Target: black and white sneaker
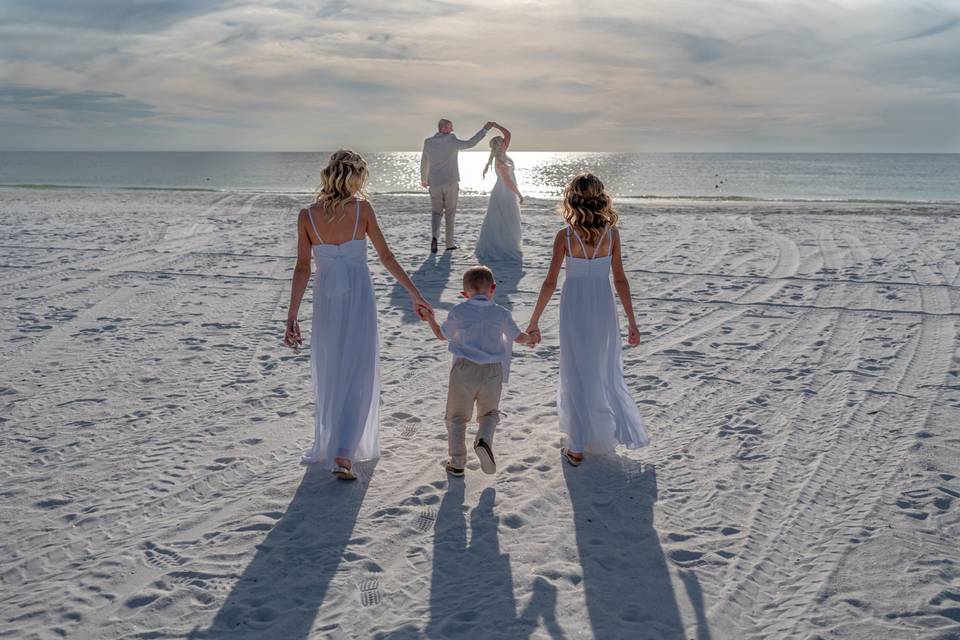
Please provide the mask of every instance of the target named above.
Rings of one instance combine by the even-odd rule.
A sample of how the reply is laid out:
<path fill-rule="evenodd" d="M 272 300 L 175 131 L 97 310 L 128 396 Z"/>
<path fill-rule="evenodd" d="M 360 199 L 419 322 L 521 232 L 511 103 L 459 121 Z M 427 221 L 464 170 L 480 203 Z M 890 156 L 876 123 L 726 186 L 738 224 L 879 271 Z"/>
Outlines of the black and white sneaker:
<path fill-rule="evenodd" d="M 490 447 L 483 439 L 479 439 L 474 446 L 474 450 L 478 458 L 482 471 L 487 474 L 492 474 L 496 472 L 496 462 L 492 451 Z"/>

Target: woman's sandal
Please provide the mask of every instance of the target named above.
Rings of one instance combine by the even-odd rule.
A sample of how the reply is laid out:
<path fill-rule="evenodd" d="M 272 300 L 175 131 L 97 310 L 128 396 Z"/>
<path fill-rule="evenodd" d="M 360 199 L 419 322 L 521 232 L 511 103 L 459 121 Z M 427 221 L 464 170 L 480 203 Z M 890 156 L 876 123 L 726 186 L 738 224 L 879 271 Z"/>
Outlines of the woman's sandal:
<path fill-rule="evenodd" d="M 356 480 L 358 476 L 355 473 L 350 467 L 346 467 L 341 465 L 335 465 L 332 470 L 331 473 L 341 480 Z"/>
<path fill-rule="evenodd" d="M 582 456 L 578 458 L 573 457 L 569 449 L 565 447 L 560 450 L 561 455 L 571 466 L 576 467 L 580 465 L 583 460 Z"/>

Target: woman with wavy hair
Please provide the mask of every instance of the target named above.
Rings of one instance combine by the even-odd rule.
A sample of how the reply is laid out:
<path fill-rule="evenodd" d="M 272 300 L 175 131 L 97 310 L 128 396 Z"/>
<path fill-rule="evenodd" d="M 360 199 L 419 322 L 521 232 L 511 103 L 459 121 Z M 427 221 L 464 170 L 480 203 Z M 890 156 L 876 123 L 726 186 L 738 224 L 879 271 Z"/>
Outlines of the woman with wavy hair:
<path fill-rule="evenodd" d="M 518 261 L 522 259 L 522 242 L 520 209 L 523 199 L 517 185 L 513 160 L 506 153 L 511 141 L 511 132 L 496 122 L 490 124 L 503 134 L 491 139 L 489 144 L 491 151 L 482 175 L 486 176 L 492 166 L 498 179 L 491 193 L 486 214 L 483 221 L 475 251 L 478 258 L 482 261 L 513 260 Z"/>
<path fill-rule="evenodd" d="M 556 288 L 561 265 L 565 260 L 566 276 L 561 296 L 559 317 L 560 363 L 558 390 L 558 410 L 561 430 L 566 436 L 566 445 L 560 453 L 569 464 L 579 466 L 585 452 L 611 453 L 618 443 L 634 449 L 650 443 L 642 418 L 624 380 L 619 325 L 610 275 L 612 269 L 614 286 L 628 321 L 628 345 L 635 346 L 641 342 L 630 297 L 630 288 L 622 264 L 620 235 L 617 229 L 618 215 L 600 179 L 589 173 L 580 173 L 566 185 L 558 211 L 567 224 L 555 236 L 552 259 L 527 329 L 538 342 L 540 338 L 539 319 Z"/>
<path fill-rule="evenodd" d="M 380 394 L 377 310 L 371 278 L 366 259 L 368 238 L 372 243 L 381 262 L 408 292 L 418 315 L 423 318 L 432 313 L 432 309 L 391 252 L 378 224 L 374 210 L 363 192 L 369 174 L 365 160 L 355 151 L 342 149 L 332 154 L 321 174 L 321 185 L 315 202 L 298 213 L 298 251 L 284 340 L 287 346 L 297 349 L 303 342 L 298 320 L 298 310 L 310 277 L 312 256 L 317 265 L 314 281 L 311 338 L 311 374 L 316 397 L 315 414 L 315 442 L 302 458 L 303 464 L 320 463 L 332 465 L 332 472 L 341 479 L 352 480 L 357 477 L 351 466 L 354 461 L 379 457 L 379 399 Z"/>

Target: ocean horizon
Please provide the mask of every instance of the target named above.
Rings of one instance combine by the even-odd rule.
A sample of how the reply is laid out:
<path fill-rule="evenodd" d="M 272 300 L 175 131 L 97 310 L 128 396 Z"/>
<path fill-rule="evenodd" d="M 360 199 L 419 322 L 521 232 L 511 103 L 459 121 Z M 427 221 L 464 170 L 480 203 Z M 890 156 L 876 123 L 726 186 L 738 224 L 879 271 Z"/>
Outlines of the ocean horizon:
<path fill-rule="evenodd" d="M 599 175 L 617 199 L 666 200 L 960 203 L 960 154 L 936 153 L 867 153 L 579 152 L 518 152 L 510 153 L 516 164 L 518 185 L 527 198 L 556 198 L 569 178 L 582 170 Z M 0 188 L 85 188 L 247 191 L 309 194 L 315 191 L 320 171 L 330 152 L 86 151 L 0 151 Z M 364 153 L 370 167 L 369 194 L 427 195 L 419 183 L 419 152 L 413 151 Z M 492 174 L 481 176 L 488 154 L 484 151 L 469 151 L 460 154 L 461 194 L 482 195 L 489 192 L 495 180 Z"/>

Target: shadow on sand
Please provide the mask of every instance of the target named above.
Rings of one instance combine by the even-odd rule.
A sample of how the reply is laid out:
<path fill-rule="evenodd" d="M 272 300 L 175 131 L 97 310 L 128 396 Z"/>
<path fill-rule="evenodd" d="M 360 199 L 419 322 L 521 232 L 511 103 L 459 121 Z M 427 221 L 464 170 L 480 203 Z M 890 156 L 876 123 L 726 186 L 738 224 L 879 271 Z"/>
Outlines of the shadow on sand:
<path fill-rule="evenodd" d="M 452 265 L 452 255 L 450 251 L 437 254 L 430 254 L 424 262 L 413 272 L 409 274 L 414 283 L 426 299 L 436 309 L 449 308 L 449 304 L 441 304 L 441 297 L 449 279 Z M 405 324 L 411 324 L 421 322 L 412 307 L 410 299 L 406 291 L 400 284 L 395 282 L 390 293 L 390 305 L 402 310 L 402 316 L 401 321 Z"/>
<path fill-rule="evenodd" d="M 452 479 L 441 503 L 436 521 L 430 603 L 430 620 L 424 633 L 430 638 L 527 638 L 535 632 L 540 620 L 554 640 L 566 638 L 556 619 L 557 590 L 548 580 L 538 577 L 533 582 L 533 594 L 520 617 L 516 614 L 510 556 L 501 552 L 498 534 L 499 517 L 494 512 L 496 493 L 494 488 L 484 489 L 475 508 L 470 511 L 468 544 L 464 500 L 464 483 L 462 479 Z"/>
<path fill-rule="evenodd" d="M 493 271 L 497 286 L 494 297 L 496 303 L 512 311 L 515 297 L 517 296 L 519 284 L 524 274 L 522 261 L 491 261 L 483 263 Z"/>
<path fill-rule="evenodd" d="M 653 524 L 653 506 L 657 498 L 656 467 L 618 456 L 598 456 L 587 459 L 582 466 L 574 469 L 563 462 L 564 473 L 573 508 L 577 547 L 583 571 L 583 586 L 593 637 L 671 640 L 687 640 L 665 556 Z M 699 594 L 690 598 L 697 611 L 697 640 L 709 640 L 702 599 L 695 574 L 686 571 L 682 578 L 688 594 Z"/>
<path fill-rule="evenodd" d="M 376 462 L 355 464 L 360 479 L 347 486 L 331 476 L 328 470 L 319 465 L 309 467 L 286 511 L 257 549 L 256 554 L 235 585 L 208 628 L 195 630 L 187 637 L 199 639 L 278 638 L 297 640 L 307 638 L 352 535 L 353 529 Z"/>

